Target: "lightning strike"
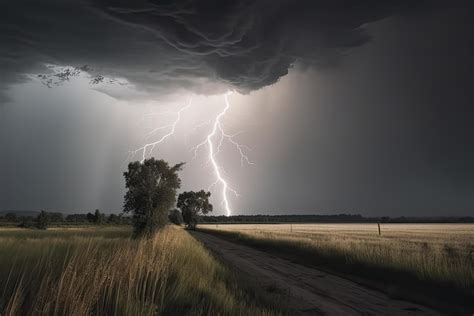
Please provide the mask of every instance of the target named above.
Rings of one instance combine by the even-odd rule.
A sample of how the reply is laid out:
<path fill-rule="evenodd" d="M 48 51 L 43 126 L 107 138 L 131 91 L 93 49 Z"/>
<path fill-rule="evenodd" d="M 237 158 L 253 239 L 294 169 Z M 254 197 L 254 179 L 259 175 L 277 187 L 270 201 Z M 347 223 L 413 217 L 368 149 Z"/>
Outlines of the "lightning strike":
<path fill-rule="evenodd" d="M 222 119 L 226 114 L 230 107 L 228 96 L 231 92 L 224 94 L 225 107 L 219 112 L 215 118 L 195 126 L 194 130 L 211 125 L 212 128 L 203 141 L 191 149 L 194 151 L 194 158 L 196 158 L 198 152 L 201 147 L 206 147 L 208 159 L 207 163 L 211 165 L 216 179 L 207 189 L 210 190 L 218 185 L 222 185 L 222 204 L 228 217 L 232 212 L 229 201 L 228 194 L 231 193 L 238 197 L 238 192 L 230 186 L 226 180 L 227 176 L 224 169 L 220 166 L 217 157 L 225 140 L 234 146 L 240 155 L 241 167 L 246 163 L 250 165 L 254 164 L 244 152 L 251 150 L 250 148 L 237 142 L 235 138 L 244 132 L 242 131 L 232 134 L 226 133 Z M 176 116 L 173 122 L 165 125 L 153 128 L 146 134 L 145 139 L 147 140 L 159 133 L 163 131 L 168 131 L 156 141 L 146 143 L 141 147 L 129 152 L 128 161 L 141 152 L 142 156 L 142 163 L 147 156 L 152 156 L 155 147 L 162 143 L 168 138 L 175 133 L 177 124 L 180 122 L 182 112 L 190 108 L 192 99 L 189 103 L 177 112 L 169 112 L 171 111 L 149 113 L 144 116 L 142 120 L 146 117 L 153 116 L 172 115 Z"/>
<path fill-rule="evenodd" d="M 222 200 L 227 216 L 230 216 L 232 212 L 229 202 L 228 195 L 228 191 L 238 197 L 239 195 L 237 191 L 230 187 L 222 174 L 226 171 L 219 165 L 215 156 L 221 152 L 221 147 L 225 138 L 227 140 L 236 147 L 240 154 L 242 167 L 245 161 L 248 164 L 253 164 L 244 152 L 244 149 L 249 150 L 248 146 L 242 145 L 233 139 L 243 132 L 239 132 L 232 135 L 225 133 L 221 119 L 225 116 L 230 106 L 228 99 L 228 95 L 232 93 L 230 91 L 224 95 L 225 105 L 224 109 L 217 115 L 213 123 L 211 132 L 207 136 L 205 140 L 193 148 L 194 152 L 194 157 L 196 157 L 198 150 L 203 146 L 207 146 L 208 150 L 208 161 L 212 166 L 216 177 L 216 181 L 212 183 L 208 189 L 209 190 L 218 184 L 222 184 Z M 213 141 L 213 138 L 218 135 L 219 137 L 219 141 L 216 147 Z"/>
<path fill-rule="evenodd" d="M 228 96 L 233 92 L 229 92 L 224 95 L 225 107 L 214 119 L 197 125 L 193 128 L 196 130 L 208 125 L 212 125 L 212 129 L 203 142 L 194 147 L 194 159 L 199 149 L 206 145 L 208 149 L 208 161 L 212 166 L 216 179 L 209 187 L 208 190 L 220 184 L 222 185 L 222 203 L 228 216 L 232 214 L 228 198 L 228 192 L 232 193 L 237 197 L 239 196 L 238 192 L 229 186 L 225 178 L 225 170 L 218 163 L 216 157 L 220 152 L 225 139 L 236 148 L 240 155 L 241 167 L 245 163 L 252 165 L 254 164 L 244 152 L 251 150 L 248 146 L 242 145 L 234 139 L 243 132 L 241 131 L 234 134 L 229 134 L 225 132 L 221 119 L 225 116 L 230 106 Z M 147 117 L 165 115 L 175 115 L 176 117 L 172 123 L 153 128 L 145 136 L 146 141 L 157 134 L 159 132 L 169 130 L 165 134 L 155 141 L 147 143 L 141 147 L 129 152 L 125 161 L 133 159 L 140 151 L 142 155 L 141 163 L 145 160 L 147 156 L 152 156 L 155 147 L 164 142 L 166 139 L 175 134 L 176 126 L 180 122 L 182 112 L 191 107 L 192 99 L 190 99 L 187 105 L 176 112 L 167 111 L 163 112 L 148 113 L 143 116 L 142 121 Z M 37 75 L 41 82 L 48 87 L 57 86 L 69 81 L 73 78 L 85 73 L 90 80 L 89 83 L 94 85 L 103 83 L 106 78 L 99 74 L 94 76 L 87 74 L 91 69 L 86 65 L 79 67 L 63 67 L 52 65 L 47 66 L 53 70 L 53 74 L 44 75 L 42 74 Z M 117 83 L 121 85 L 128 84 L 120 81 L 114 78 L 107 78 L 109 84 Z M 216 136 L 219 137 L 215 145 L 213 140 Z"/>
<path fill-rule="evenodd" d="M 190 99 L 187 105 L 182 108 L 177 112 L 172 112 L 150 113 L 146 115 L 148 116 L 153 115 L 174 114 L 176 115 L 176 119 L 170 124 L 163 126 L 155 128 L 150 132 L 146 135 L 146 139 L 148 139 L 159 131 L 162 130 L 170 129 L 169 131 L 156 141 L 148 143 L 141 147 L 129 152 L 129 158 L 127 159 L 132 159 L 138 152 L 142 152 L 142 158 L 141 163 L 146 159 L 147 153 L 151 156 L 156 146 L 163 142 L 169 137 L 175 133 L 176 125 L 180 122 L 181 118 L 181 113 L 191 107 L 192 99 Z"/>

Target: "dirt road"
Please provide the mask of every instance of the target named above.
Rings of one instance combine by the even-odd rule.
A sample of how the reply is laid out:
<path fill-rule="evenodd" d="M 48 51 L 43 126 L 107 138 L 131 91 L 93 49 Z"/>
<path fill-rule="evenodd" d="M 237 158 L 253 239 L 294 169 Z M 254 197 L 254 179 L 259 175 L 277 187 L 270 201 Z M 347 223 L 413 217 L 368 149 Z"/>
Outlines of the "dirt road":
<path fill-rule="evenodd" d="M 301 265 L 243 245 L 230 242 L 215 236 L 201 232 L 192 232 L 193 236 L 201 242 L 225 262 L 250 279 L 255 280 L 255 284 L 263 289 L 268 296 L 277 298 L 281 301 L 287 301 L 287 305 L 293 310 L 302 314 L 323 315 L 441 315 L 426 307 L 410 302 L 392 299 L 380 292 L 367 288 L 349 280 L 315 269 Z"/>

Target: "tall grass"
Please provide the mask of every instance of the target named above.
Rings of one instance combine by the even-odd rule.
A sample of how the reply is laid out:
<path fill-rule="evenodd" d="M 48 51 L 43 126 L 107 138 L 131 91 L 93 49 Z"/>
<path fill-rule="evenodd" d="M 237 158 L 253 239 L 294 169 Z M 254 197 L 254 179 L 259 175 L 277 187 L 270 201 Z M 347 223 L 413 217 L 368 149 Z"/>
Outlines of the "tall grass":
<path fill-rule="evenodd" d="M 231 315 L 259 315 L 270 314 L 275 311 L 265 309 L 259 306 L 241 290 L 232 285 L 230 273 L 218 262 L 196 241 L 183 230 L 175 227 L 168 227 L 149 240 L 133 240 L 129 238 L 131 231 L 126 229 L 98 229 L 40 231 L 14 230 L 0 231 L 0 310 L 5 315 L 158 315 L 208 314 Z"/>
<path fill-rule="evenodd" d="M 382 224 L 382 236 L 378 235 L 377 224 L 288 224 L 272 225 L 258 224 L 220 225 L 201 225 L 201 229 L 220 234 L 257 247 L 291 257 L 292 259 L 303 263 L 315 265 L 334 271 L 365 278 L 379 283 L 390 292 L 398 294 L 420 289 L 429 297 L 433 291 L 438 293 L 442 299 L 460 301 L 467 298 L 474 298 L 474 225 L 440 224 Z M 397 287 L 402 289 L 393 290 Z"/>

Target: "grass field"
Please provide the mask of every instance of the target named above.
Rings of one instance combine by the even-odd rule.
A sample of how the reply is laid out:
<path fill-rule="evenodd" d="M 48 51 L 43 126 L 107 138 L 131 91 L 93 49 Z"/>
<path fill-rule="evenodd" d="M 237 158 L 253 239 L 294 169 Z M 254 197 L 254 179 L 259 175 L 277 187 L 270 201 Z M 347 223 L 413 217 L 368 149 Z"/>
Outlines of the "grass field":
<path fill-rule="evenodd" d="M 276 314 L 280 312 L 273 303 L 264 301 L 251 288 L 239 283 L 237 277 L 219 262 L 198 242 L 181 228 L 170 226 L 149 240 L 130 240 L 131 230 L 128 226 L 51 228 L 46 231 L 30 229 L 0 228 L 0 315 L 141 315 L 180 314 L 259 315 Z M 376 224 L 236 224 L 200 225 L 200 228 L 292 259 L 297 262 L 318 266 L 332 271 L 375 281 L 392 295 L 427 302 L 420 295 L 443 303 L 446 311 L 470 311 L 474 295 L 474 225 L 464 224 L 381 224 L 382 233 L 379 237 Z"/>
<path fill-rule="evenodd" d="M 0 315 L 156 315 L 165 314 L 180 315 L 184 314 L 257 315 L 274 314 L 278 311 L 265 308 L 248 292 L 237 287 L 233 275 L 210 255 L 201 244 L 180 228 L 170 226 L 150 240 L 130 240 L 131 229 L 126 227 L 51 229 L 46 231 L 19 229 L 0 229 Z"/>
<path fill-rule="evenodd" d="M 382 284 L 386 291 L 394 295 L 399 295 L 404 292 L 422 290 L 427 295 L 439 295 L 447 301 L 460 302 L 474 297 L 474 224 L 382 224 L 380 237 L 376 224 L 217 224 L 208 225 L 199 225 L 200 229 L 207 230 L 259 248 L 280 254 L 290 256 L 293 260 L 326 268 L 333 271 L 361 277 Z"/>

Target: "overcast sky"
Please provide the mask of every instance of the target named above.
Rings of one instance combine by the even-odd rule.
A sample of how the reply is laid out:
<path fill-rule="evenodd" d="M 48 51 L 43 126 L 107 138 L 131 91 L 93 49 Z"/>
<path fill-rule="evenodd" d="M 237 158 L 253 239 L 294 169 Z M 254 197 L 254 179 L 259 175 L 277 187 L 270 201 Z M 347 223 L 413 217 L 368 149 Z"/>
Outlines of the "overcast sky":
<path fill-rule="evenodd" d="M 234 90 L 229 97 L 230 108 L 222 119 L 222 126 L 229 135 L 242 132 L 235 137 L 252 164 L 241 164 L 239 151 L 232 143 L 224 141 L 217 160 L 229 185 L 239 193 L 239 197 L 227 192 L 232 214 L 335 213 L 399 216 L 474 215 L 474 64 L 474 14 L 472 1 L 453 1 L 449 5 L 434 1 L 330 1 L 219 1 L 217 6 L 211 1 L 129 1 L 16 0 L 0 3 L 0 210 L 46 210 L 67 212 L 84 212 L 98 208 L 106 212 L 120 212 L 125 191 L 122 173 L 130 159 L 128 153 L 167 134 L 168 128 L 146 138 L 151 129 L 170 124 L 192 97 L 191 107 L 184 110 L 173 135 L 154 148 L 153 156 L 174 163 L 187 162 L 181 174 L 183 190 L 207 189 L 216 179 L 206 146 L 200 147 L 195 158 L 192 148 L 206 139 L 215 118 L 225 107 L 224 92 Z M 220 183 L 211 188 L 215 214 L 225 214 Z M 73 74 L 63 73 L 66 68 L 83 67 Z M 146 116 L 153 112 L 170 112 L 160 116 Z M 132 159 L 141 160 L 140 151 Z"/>

